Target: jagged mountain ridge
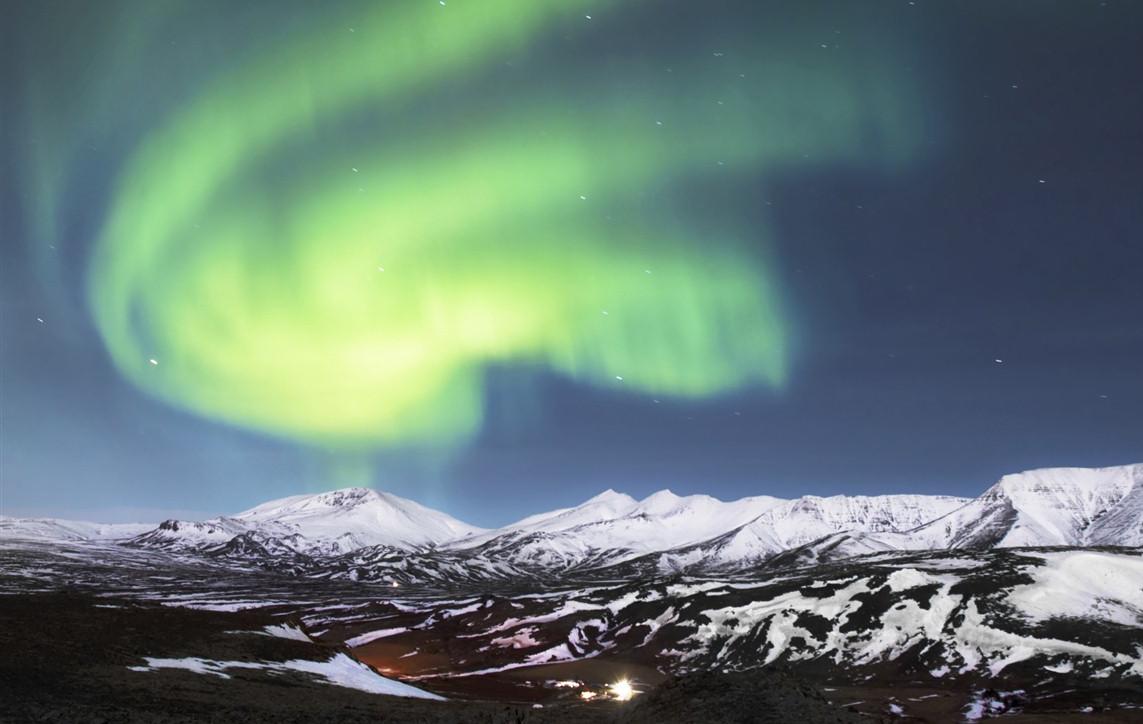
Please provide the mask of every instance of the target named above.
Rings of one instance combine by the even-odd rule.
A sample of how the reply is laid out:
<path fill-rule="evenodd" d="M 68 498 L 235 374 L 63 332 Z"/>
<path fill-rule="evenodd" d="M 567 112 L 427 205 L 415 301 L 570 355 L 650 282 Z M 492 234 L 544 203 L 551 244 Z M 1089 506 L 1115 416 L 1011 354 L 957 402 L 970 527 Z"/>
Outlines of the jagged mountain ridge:
<path fill-rule="evenodd" d="M 525 569 L 542 570 L 554 567 L 568 569 L 614 564 L 645 554 L 699 543 L 744 524 L 784 501 L 768 496 L 749 497 L 728 503 L 706 495 L 679 496 L 664 489 L 640 501 L 609 491 L 579 506 L 548 515 L 536 516 L 483 536 L 451 543 L 447 547 L 453 550 L 466 550 L 477 556 L 506 561 Z"/>
<path fill-rule="evenodd" d="M 1034 470 L 1005 476 L 980 496 L 946 515 L 908 531 L 896 541 L 897 547 L 915 549 L 977 548 L 1032 546 L 1143 545 L 1143 464 L 1101 468 L 1061 468 Z"/>
<path fill-rule="evenodd" d="M 791 500 L 762 496 L 727 502 L 705 495 L 678 496 L 665 489 L 640 501 L 611 489 L 573 507 L 530 516 L 500 529 L 484 530 L 395 495 L 359 488 L 273 500 L 238 514 L 201 521 L 168 521 L 126 542 L 131 546 L 191 552 L 223 559 L 238 559 L 303 575 L 406 583 L 486 580 L 574 574 L 615 578 L 683 572 L 694 574 L 738 574 L 765 567 L 813 564 L 886 551 L 1031 546 L 1143 545 L 1143 464 L 1095 469 L 1065 468 L 1037 470 L 1006 476 L 976 499 L 918 495 L 804 497 Z M 0 520 L 0 536 L 19 536 L 20 524 Z M 59 535 L 72 540 L 84 539 L 82 524 L 74 524 Z M 40 526 L 35 537 L 51 538 L 50 527 Z"/>

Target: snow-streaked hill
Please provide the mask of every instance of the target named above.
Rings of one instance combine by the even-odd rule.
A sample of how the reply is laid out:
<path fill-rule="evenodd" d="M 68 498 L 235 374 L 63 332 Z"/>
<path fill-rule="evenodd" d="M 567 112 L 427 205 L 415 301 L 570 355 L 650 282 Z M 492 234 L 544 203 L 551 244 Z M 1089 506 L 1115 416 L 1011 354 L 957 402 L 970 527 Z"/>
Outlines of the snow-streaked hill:
<path fill-rule="evenodd" d="M 1093 469 L 1081 468 L 1056 468 L 1035 470 L 1006 476 L 976 499 L 945 515 L 909 531 L 901 547 L 920 549 L 1011 547 L 1026 546 L 1143 545 L 1143 464 Z"/>
<path fill-rule="evenodd" d="M 117 523 L 113 524 L 44 518 L 21 518 L 0 516 L 0 538 L 13 538 L 46 540 L 95 541 L 127 539 L 154 528 L 154 523 Z"/>
<path fill-rule="evenodd" d="M 123 547 L 5 541 L 0 576 L 6 592 L 97 591 L 101 606 L 134 616 L 125 599 L 201 611 L 234 612 L 272 611 L 273 621 L 260 620 L 259 633 L 305 637 L 329 647 L 346 646 L 360 660 L 400 660 L 402 675 L 456 677 L 593 658 L 644 662 L 667 674 L 697 669 L 742 670 L 775 663 L 810 676 L 824 674 L 879 687 L 953 684 L 1030 691 L 1054 680 L 1052 695 L 1099 683 L 1108 685 L 1093 701 L 1102 702 L 1107 691 L 1140 691 L 1143 672 L 1143 550 L 1082 548 L 963 550 L 873 553 L 827 563 L 726 578 L 676 576 L 606 582 L 538 578 L 481 581 L 473 587 L 456 588 L 446 574 L 441 587 L 399 584 L 387 588 L 252 574 L 246 565 L 233 568 Z M 421 553 L 413 551 L 409 576 L 416 575 Z"/>
<path fill-rule="evenodd" d="M 294 496 L 264 503 L 234 516 L 217 518 L 201 522 L 168 520 L 158 527 L 133 539 L 131 544 L 146 547 L 208 551 L 243 542 L 258 553 L 297 552 L 312 555 L 336 555 L 371 546 L 411 549 L 439 544 L 483 532 L 446 514 L 394 495 L 363 488 L 350 488 L 321 494 Z"/>
<path fill-rule="evenodd" d="M 423 647 L 424 633 L 442 620 L 463 633 L 450 648 L 452 660 L 414 659 L 453 675 L 496 671 L 603 656 L 638 656 L 665 671 L 696 668 L 745 669 L 775 663 L 811 671 L 840 665 L 850 681 L 881 676 L 890 681 L 1008 678 L 1012 681 L 1037 681 L 1058 674 L 1137 682 L 1142 678 L 1143 556 L 1140 552 L 1062 548 L 1052 551 L 1014 550 L 881 553 L 745 579 L 661 579 L 519 593 L 507 599 L 482 591 L 458 600 L 407 599 L 368 618 L 358 607 L 328 607 L 302 618 L 303 625 L 322 632 L 338 631 L 325 642 L 345 644 L 364 654 L 375 645 L 393 649 Z"/>

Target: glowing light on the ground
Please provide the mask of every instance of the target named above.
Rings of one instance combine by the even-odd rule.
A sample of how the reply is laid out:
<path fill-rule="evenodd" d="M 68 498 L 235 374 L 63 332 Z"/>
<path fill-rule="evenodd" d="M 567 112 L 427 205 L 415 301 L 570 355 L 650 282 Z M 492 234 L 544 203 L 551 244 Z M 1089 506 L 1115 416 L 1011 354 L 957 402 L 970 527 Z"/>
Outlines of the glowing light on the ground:
<path fill-rule="evenodd" d="M 614 699 L 621 701 L 629 701 L 636 693 L 631 684 L 627 679 L 622 679 L 609 686 L 609 692 Z"/>

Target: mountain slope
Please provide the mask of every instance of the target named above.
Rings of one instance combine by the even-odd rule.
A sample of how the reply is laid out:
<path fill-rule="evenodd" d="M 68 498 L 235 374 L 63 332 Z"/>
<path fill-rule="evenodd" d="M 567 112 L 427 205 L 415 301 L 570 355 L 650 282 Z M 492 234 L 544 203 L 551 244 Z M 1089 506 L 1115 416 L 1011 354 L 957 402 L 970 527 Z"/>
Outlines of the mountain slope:
<path fill-rule="evenodd" d="M 112 524 L 45 518 L 20 518 L 0 516 L 0 538 L 84 541 L 128 539 L 153 528 L 155 524 L 139 523 L 118 523 Z"/>
<path fill-rule="evenodd" d="M 902 547 L 895 533 L 911 528 L 963 506 L 969 499 L 940 496 L 908 495 L 886 495 L 882 496 L 808 496 L 778 503 L 747 523 L 716 537 L 694 544 L 664 551 L 656 555 L 654 566 L 644 562 L 642 568 L 646 571 L 712 574 L 741 571 L 758 566 L 786 551 L 799 550 L 790 560 L 808 563 L 894 549 Z"/>
<path fill-rule="evenodd" d="M 1143 468 L 1142 464 L 1098 469 L 1058 468 L 1007 475 L 976 499 L 918 495 L 802 497 L 790 501 L 761 495 L 728 502 L 704 495 L 679 496 L 665 489 L 642 500 L 609 490 L 576 506 L 534 515 L 495 530 L 483 530 L 399 496 L 358 488 L 274 500 L 238 514 L 201 521 L 168 521 L 125 542 L 131 546 L 193 552 L 300 575 L 413 584 L 466 583 L 536 577 L 552 582 L 571 575 L 586 579 L 609 580 L 683 573 L 694 575 L 745 575 L 758 569 L 809 565 L 887 551 L 1034 546 L 1143 546 Z M 64 521 L 0 519 L 0 536 L 81 541 L 130 535 L 139 529 Z"/>
<path fill-rule="evenodd" d="M 1041 469 L 1005 476 L 978 498 L 947 514 L 908 532 L 908 547 L 920 549 L 1038 546 L 1079 546 L 1095 544 L 1143 545 L 1143 525 L 1140 521 L 1140 512 L 1143 508 L 1143 464 L 1095 469 L 1077 468 Z"/>
<path fill-rule="evenodd" d="M 703 495 L 679 496 L 666 489 L 637 502 L 627 496 L 609 491 L 576 507 L 525 519 L 508 527 L 449 545 L 452 550 L 466 550 L 476 557 L 501 561 L 528 570 L 568 569 L 611 565 L 652 552 L 672 549 L 710 539 L 742 525 L 783 501 L 769 496 L 752 497 L 730 502 Z"/>

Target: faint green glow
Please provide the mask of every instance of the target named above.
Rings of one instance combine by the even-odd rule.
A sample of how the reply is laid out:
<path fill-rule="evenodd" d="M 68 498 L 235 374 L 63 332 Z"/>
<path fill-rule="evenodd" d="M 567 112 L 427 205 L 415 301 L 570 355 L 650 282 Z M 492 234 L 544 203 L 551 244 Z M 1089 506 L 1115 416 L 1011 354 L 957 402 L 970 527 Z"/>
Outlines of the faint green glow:
<path fill-rule="evenodd" d="M 683 62 L 667 84 L 605 85 L 578 95 L 536 90 L 521 93 L 512 107 L 476 110 L 464 118 L 403 120 L 403 109 L 447 79 L 499 63 L 567 28 L 599 3 L 570 0 L 483 0 L 479 3 L 379 5 L 347 25 L 296 36 L 225 73 L 138 145 L 121 178 L 90 269 L 90 299 L 97 325 L 119 370 L 141 389 L 183 408 L 224 421 L 332 448 L 461 441 L 480 429 L 485 371 L 492 364 L 540 365 L 590 384 L 659 395 L 705 397 L 753 384 L 781 385 L 787 374 L 788 333 L 773 272 L 757 247 L 758 230 L 735 223 L 691 223 L 682 189 L 731 174 L 766 174 L 804 163 L 843 160 L 895 163 L 908 157 L 915 140 L 889 64 L 778 63 L 771 54 L 739 59 L 735 71 L 712 79 Z M 380 126 L 364 140 L 343 141 L 336 125 L 365 108 Z M 671 205 L 646 199 L 677 186 Z"/>

